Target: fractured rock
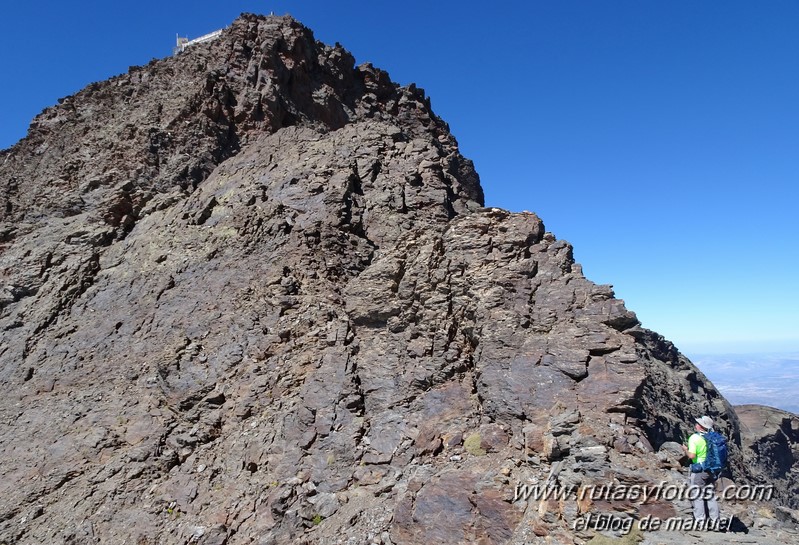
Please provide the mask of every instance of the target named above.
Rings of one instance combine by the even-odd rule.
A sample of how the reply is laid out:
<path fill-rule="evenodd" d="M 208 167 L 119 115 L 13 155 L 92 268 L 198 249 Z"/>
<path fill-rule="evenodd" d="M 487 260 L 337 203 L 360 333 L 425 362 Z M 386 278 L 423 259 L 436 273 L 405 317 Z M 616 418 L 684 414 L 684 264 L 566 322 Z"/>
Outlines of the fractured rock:
<path fill-rule="evenodd" d="M 731 439 L 732 473 L 743 480 L 764 468 L 791 483 L 785 423 L 754 443 L 761 449 L 742 463 L 738 418 L 718 391 L 671 343 L 643 327 L 612 291 L 585 278 L 567 242 L 555 239 L 537 215 L 485 208 L 478 176 L 420 88 L 393 84 L 387 73 L 367 64 L 359 66 L 345 49 L 316 42 L 311 31 L 291 18 L 244 14 L 215 40 L 84 89 L 38 115 L 24 140 L 0 154 L 0 450 L 0 543 L 96 542 L 320 543 L 377 541 L 400 543 L 524 543 L 529 533 L 573 540 L 562 521 L 576 518 L 578 503 L 541 502 L 539 510 L 514 501 L 511 477 L 549 483 L 580 483 L 634 471 L 664 472 L 652 450 L 663 456 L 696 414 L 711 414 Z M 768 467 L 766 452 L 784 455 Z"/>

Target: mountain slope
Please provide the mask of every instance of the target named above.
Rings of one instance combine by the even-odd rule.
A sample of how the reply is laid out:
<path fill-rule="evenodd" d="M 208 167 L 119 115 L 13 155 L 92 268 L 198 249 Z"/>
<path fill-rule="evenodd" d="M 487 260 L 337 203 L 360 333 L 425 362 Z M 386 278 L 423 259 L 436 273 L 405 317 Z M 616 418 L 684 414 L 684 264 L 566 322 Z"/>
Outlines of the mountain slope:
<path fill-rule="evenodd" d="M 740 444 L 737 418 L 727 402 L 697 369 L 662 337 L 644 329 L 608 288 L 585 280 L 568 244 L 553 237 L 535 215 L 484 208 L 478 176 L 420 90 L 393 84 L 386 73 L 367 65 L 356 67 L 347 51 L 315 42 L 310 31 L 289 17 L 241 16 L 217 40 L 89 87 L 34 119 L 28 137 L 0 156 L 0 269 L 2 275 L 0 373 L 1 452 L 0 539 L 10 542 L 251 543 L 392 541 L 396 543 L 524 542 L 531 529 L 566 536 L 576 511 L 537 514 L 513 498 L 513 483 L 562 469 L 562 482 L 651 479 L 673 467 L 652 451 L 679 438 L 696 415 L 711 413 L 725 432 Z M 749 475 L 737 456 L 733 470 L 738 479 Z"/>

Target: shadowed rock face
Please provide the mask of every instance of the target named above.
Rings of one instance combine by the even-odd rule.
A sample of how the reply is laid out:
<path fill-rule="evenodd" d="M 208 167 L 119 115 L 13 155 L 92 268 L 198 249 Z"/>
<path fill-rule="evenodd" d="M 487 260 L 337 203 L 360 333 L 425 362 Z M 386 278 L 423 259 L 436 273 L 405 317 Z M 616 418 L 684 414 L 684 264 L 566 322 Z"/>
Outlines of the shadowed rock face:
<path fill-rule="evenodd" d="M 794 508 L 799 508 L 799 464 L 799 416 L 774 408 L 757 405 L 741 405 L 734 408 L 741 421 L 742 450 L 746 463 L 755 469 L 755 477 L 760 482 L 769 483 L 775 486 L 777 496 L 786 504 Z"/>
<path fill-rule="evenodd" d="M 579 506 L 529 508 L 513 499 L 515 481 L 551 475 L 569 484 L 658 482 L 672 462 L 652 451 L 683 436 L 695 415 L 710 413 L 736 442 L 739 424 L 729 405 L 699 371 L 661 336 L 644 329 L 609 288 L 585 280 L 568 244 L 553 237 L 534 214 L 485 209 L 478 176 L 420 90 L 395 86 L 386 73 L 367 65 L 356 67 L 349 52 L 315 42 L 310 31 L 288 17 L 243 15 L 216 40 L 85 89 L 35 118 L 27 138 L 0 156 L 0 389 L 0 541 L 31 543 L 284 543 L 288 542 L 521 543 L 535 535 L 567 535 Z M 734 476 L 748 477 L 734 444 Z M 672 512 L 672 506 L 654 503 L 649 511 Z"/>

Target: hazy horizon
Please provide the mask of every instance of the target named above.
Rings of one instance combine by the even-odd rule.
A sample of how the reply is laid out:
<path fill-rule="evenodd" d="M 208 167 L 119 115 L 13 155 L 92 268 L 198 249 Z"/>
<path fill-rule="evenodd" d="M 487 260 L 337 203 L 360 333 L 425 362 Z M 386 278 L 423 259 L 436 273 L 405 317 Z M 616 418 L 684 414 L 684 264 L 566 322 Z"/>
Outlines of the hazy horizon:
<path fill-rule="evenodd" d="M 799 351 L 787 353 L 738 354 L 685 354 L 707 377 L 732 405 L 756 404 L 769 406 L 799 414 L 799 399 L 796 395 L 796 385 L 799 381 Z"/>

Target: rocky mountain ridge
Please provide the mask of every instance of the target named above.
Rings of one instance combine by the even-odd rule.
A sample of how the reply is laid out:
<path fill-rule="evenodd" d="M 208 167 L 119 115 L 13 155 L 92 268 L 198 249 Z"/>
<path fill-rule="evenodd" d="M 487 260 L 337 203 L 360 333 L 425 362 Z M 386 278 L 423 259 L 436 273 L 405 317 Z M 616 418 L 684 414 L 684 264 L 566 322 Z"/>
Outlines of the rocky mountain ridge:
<path fill-rule="evenodd" d="M 0 368 L 1 542 L 12 543 L 505 543 L 586 541 L 592 534 L 574 531 L 575 519 L 601 509 L 643 517 L 679 514 L 673 503 L 543 501 L 536 507 L 514 499 L 516 482 L 546 482 L 584 486 L 680 481 L 678 454 L 668 451 L 697 414 L 712 414 L 732 442 L 731 477 L 739 482 L 763 481 L 741 452 L 741 427 L 734 411 L 707 379 L 664 338 L 644 328 L 608 288 L 585 279 L 568 243 L 555 239 L 536 215 L 485 208 L 478 176 L 420 88 L 397 86 L 377 67 L 358 65 L 343 48 L 326 46 L 292 18 L 244 14 L 213 41 L 86 88 L 36 117 L 25 140 L 0 154 Z"/>

